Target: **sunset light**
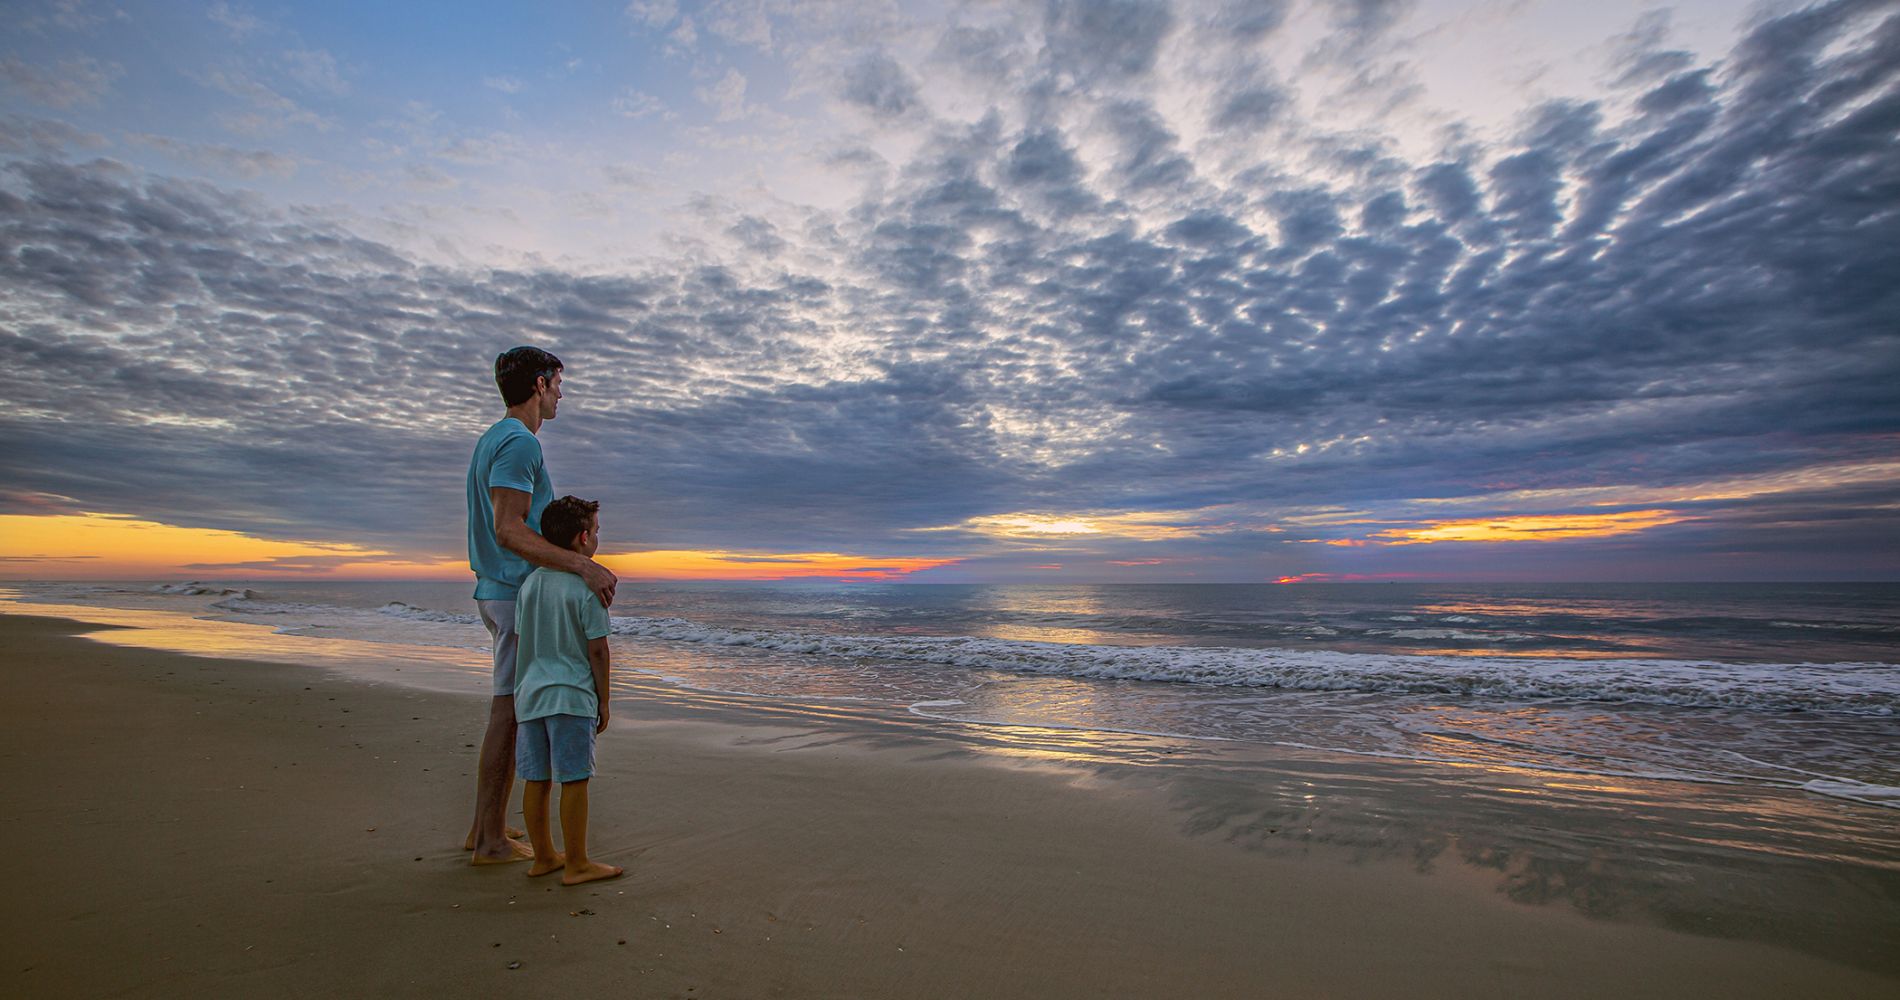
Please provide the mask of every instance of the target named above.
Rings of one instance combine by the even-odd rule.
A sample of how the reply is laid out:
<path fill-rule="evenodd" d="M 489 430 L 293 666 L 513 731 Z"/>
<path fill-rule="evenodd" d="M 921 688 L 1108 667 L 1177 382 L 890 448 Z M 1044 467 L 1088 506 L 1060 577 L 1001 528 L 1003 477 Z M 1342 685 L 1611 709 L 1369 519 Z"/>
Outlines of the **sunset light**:
<path fill-rule="evenodd" d="M 1576 514 L 1531 515 L 1429 522 L 1425 527 L 1392 529 L 1375 533 L 1372 538 L 1381 545 L 1406 545 L 1448 542 L 1536 542 L 1616 536 L 1689 520 L 1689 516 L 1671 510 L 1656 509 L 1598 515 Z"/>
<path fill-rule="evenodd" d="M 238 578 L 284 574 L 323 577 L 441 579 L 467 570 L 465 561 L 454 559 L 415 559 L 352 543 L 268 539 L 235 531 L 180 526 L 116 515 L 86 513 L 46 515 L 0 515 L 0 577 L 19 579 L 147 579 L 180 576 L 218 576 Z"/>
<path fill-rule="evenodd" d="M 1194 538 L 1218 530 L 1219 526 L 1196 523 L 1196 518 L 1205 511 L 1157 512 L 1153 511 L 1059 515 L 1025 512 L 979 516 L 951 525 L 913 530 L 940 532 L 965 532 L 986 537 L 1008 539 L 1043 539 L 1097 537 L 1147 541 Z"/>
<path fill-rule="evenodd" d="M 848 555 L 839 553 L 750 553 L 726 551 L 653 550 L 619 554 L 601 553 L 599 561 L 623 577 L 636 580 L 761 580 L 827 579 L 873 581 L 900 579 L 916 572 L 954 564 L 957 559 L 897 558 Z"/>

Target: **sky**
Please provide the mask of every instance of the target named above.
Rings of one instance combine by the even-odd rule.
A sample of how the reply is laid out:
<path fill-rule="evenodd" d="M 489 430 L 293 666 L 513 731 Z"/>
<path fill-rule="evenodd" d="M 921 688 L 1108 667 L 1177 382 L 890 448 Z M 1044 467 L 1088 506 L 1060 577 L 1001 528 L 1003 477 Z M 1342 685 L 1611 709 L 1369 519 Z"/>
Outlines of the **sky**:
<path fill-rule="evenodd" d="M 503 413 L 491 376 L 495 354 L 527 342 L 563 359 L 565 401 L 540 434 L 556 490 L 602 501 L 602 560 L 625 577 L 950 582 L 1900 580 L 1900 4 L 1450 0 L 978 2 L 276 3 L 61 0 L 0 7 L 0 579 L 465 578 L 463 482 L 473 440 Z"/>

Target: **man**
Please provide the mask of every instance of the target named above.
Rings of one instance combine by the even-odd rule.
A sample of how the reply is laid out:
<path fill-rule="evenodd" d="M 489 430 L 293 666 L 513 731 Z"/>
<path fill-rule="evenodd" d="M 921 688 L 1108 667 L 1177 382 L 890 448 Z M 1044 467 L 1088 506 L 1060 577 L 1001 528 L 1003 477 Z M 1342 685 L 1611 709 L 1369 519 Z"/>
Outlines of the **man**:
<path fill-rule="evenodd" d="M 501 354 L 495 362 L 495 376 L 507 414 L 484 433 L 475 446 L 467 478 L 469 562 L 478 580 L 474 595 L 492 640 L 494 665 L 491 707 L 479 759 L 475 816 L 464 848 L 473 852 L 472 864 L 508 863 L 532 858 L 532 850 L 504 822 L 514 777 L 516 723 L 514 709 L 516 653 L 515 600 L 518 587 L 536 565 L 577 574 L 605 607 L 611 605 L 617 583 L 615 575 L 592 559 L 573 550 L 552 545 L 538 534 L 541 513 L 554 496 L 537 435 L 543 423 L 555 417 L 561 397 L 562 363 L 550 353 L 524 345 Z"/>

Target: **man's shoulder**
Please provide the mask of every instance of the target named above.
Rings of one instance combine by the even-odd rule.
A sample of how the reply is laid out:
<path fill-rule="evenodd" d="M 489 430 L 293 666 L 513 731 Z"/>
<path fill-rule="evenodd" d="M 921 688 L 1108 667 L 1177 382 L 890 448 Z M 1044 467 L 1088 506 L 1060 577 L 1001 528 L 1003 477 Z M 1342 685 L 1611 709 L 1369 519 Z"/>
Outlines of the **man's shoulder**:
<path fill-rule="evenodd" d="M 505 417 L 487 429 L 479 439 L 471 457 L 471 470 L 505 462 L 511 467 L 526 465 L 532 467 L 539 466 L 543 460 L 539 439 L 514 417 Z"/>
<path fill-rule="evenodd" d="M 516 438 L 526 438 L 538 447 L 538 439 L 518 418 L 506 416 L 491 425 L 481 436 L 481 440 L 499 446 Z"/>

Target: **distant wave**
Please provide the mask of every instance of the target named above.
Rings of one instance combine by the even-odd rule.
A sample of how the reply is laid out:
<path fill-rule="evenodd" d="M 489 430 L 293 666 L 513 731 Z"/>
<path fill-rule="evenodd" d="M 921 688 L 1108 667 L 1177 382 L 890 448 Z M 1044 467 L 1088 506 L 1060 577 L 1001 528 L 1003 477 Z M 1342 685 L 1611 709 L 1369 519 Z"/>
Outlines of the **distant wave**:
<path fill-rule="evenodd" d="M 209 607 L 229 612 L 264 615 L 335 615 L 345 610 L 332 606 L 307 604 L 292 602 L 270 601 L 259 598 L 248 590 L 222 600 L 214 602 Z"/>
<path fill-rule="evenodd" d="M 1519 632 L 1480 632 L 1451 628 L 1402 628 L 1398 629 L 1370 629 L 1365 635 L 1405 639 L 1453 640 L 1499 643 L 1543 641 L 1544 637 Z"/>
<path fill-rule="evenodd" d="M 280 615 L 327 616 L 365 612 L 328 605 L 262 600 L 249 591 L 232 592 L 231 597 L 212 603 L 210 607 L 233 613 L 260 615 Z M 473 625 L 479 623 L 479 616 L 418 607 L 399 601 L 391 601 L 376 609 L 375 614 L 412 621 Z"/>
<path fill-rule="evenodd" d="M 1898 630 L 1891 627 L 1877 624 L 1857 623 L 1823 623 L 1782 621 L 1770 621 L 1771 626 L 1781 628 L 1860 632 L 1893 632 Z"/>
<path fill-rule="evenodd" d="M 251 598 L 256 596 L 254 591 L 244 588 L 233 588 L 193 581 L 179 583 L 159 584 L 152 587 L 151 591 L 157 593 L 192 596 L 205 595 L 229 595 L 245 598 Z"/>
<path fill-rule="evenodd" d="M 1804 782 L 1800 787 L 1813 793 L 1893 808 L 1900 808 L 1900 788 L 1867 783 L 1851 779 L 1825 778 Z"/>
<path fill-rule="evenodd" d="M 615 634 L 720 646 L 749 647 L 816 656 L 916 661 L 1044 675 L 1314 691 L 1363 691 L 1487 699 L 1596 701 L 1781 712 L 1794 711 L 1889 716 L 1900 710 L 1900 666 L 1880 663 L 1804 664 L 1743 664 L 1706 661 L 1510 659 L 1220 647 L 1084 645 L 963 637 L 865 636 L 719 628 L 677 618 L 615 618 Z"/>
<path fill-rule="evenodd" d="M 408 620 L 462 624 L 476 624 L 480 622 L 479 616 L 471 614 L 449 612 L 417 607 L 398 601 L 392 601 L 377 609 L 379 614 Z"/>

